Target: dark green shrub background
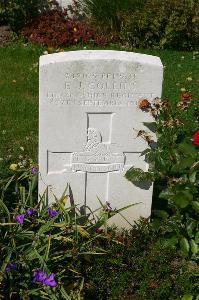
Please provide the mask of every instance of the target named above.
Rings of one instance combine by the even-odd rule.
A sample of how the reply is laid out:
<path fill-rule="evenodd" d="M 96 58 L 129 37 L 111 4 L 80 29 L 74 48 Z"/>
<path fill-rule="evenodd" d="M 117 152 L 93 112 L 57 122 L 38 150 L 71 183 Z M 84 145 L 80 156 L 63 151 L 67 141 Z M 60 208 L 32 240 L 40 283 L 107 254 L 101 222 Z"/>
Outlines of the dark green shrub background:
<path fill-rule="evenodd" d="M 131 45 L 138 47 L 174 48 L 177 49 L 188 49 L 197 48 L 199 45 L 199 2 L 192 0 L 148 0 L 143 10 L 138 11 L 133 15 L 128 14 L 124 23 L 124 26 L 121 32 Z"/>
<path fill-rule="evenodd" d="M 40 13 L 41 12 L 49 8 L 50 8 L 50 1 L 46 0 L 0 0 L 0 25 L 4 24 L 9 25 L 11 26 L 13 30 L 17 31 L 21 29 L 27 22 L 29 22 L 39 15 Z"/>
<path fill-rule="evenodd" d="M 120 13 L 122 12 L 126 12 L 130 13 L 130 14 L 137 9 L 142 9 L 146 1 L 147 0 L 92 0 L 84 0 L 83 2 L 84 4 L 83 9 L 87 15 L 91 16 L 97 24 L 108 30 L 112 29 L 114 31 L 120 31 L 122 19 L 120 17 Z"/>
<path fill-rule="evenodd" d="M 144 0 L 140 1 L 134 0 L 93 0 L 95 1 L 86 0 L 86 14 L 91 17 L 91 21 L 105 33 L 109 32 L 109 36 L 114 33 L 122 44 L 127 44 L 134 47 L 148 47 L 164 49 L 164 48 L 185 49 L 197 49 L 199 46 L 199 0 Z"/>

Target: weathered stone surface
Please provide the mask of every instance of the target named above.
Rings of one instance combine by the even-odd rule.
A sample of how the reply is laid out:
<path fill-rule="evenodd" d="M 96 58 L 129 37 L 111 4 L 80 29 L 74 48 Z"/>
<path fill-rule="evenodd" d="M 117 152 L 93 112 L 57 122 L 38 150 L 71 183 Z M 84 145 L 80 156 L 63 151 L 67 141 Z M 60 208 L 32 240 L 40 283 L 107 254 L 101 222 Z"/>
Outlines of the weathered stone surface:
<path fill-rule="evenodd" d="M 59 0 L 57 1 L 61 7 L 66 8 L 70 5 L 74 4 L 73 3 L 73 1 L 71 0 Z"/>
<path fill-rule="evenodd" d="M 139 167 L 146 171 L 148 166 L 140 154 L 147 146 L 146 142 L 140 138 L 136 138 L 138 131 L 142 129 L 147 130 L 143 122 L 151 122 L 151 116 L 138 108 L 138 101 L 144 98 L 151 99 L 161 96 L 162 78 L 163 69 L 160 59 L 157 57 L 122 51 L 78 51 L 47 55 L 40 58 L 40 144 L 39 148 L 40 156 L 40 194 L 48 187 L 49 198 L 53 201 L 53 193 L 59 198 L 68 182 L 70 184 L 76 204 L 89 206 L 93 211 L 100 206 L 97 196 L 104 204 L 107 200 L 113 207 L 118 209 L 133 203 L 141 203 L 121 213 L 125 219 L 119 215 L 113 217 L 111 222 L 115 223 L 120 227 L 129 227 L 129 224 L 140 217 L 149 217 L 151 212 L 152 186 L 148 189 L 146 187 L 140 188 L 127 181 L 124 177 L 125 172 L 132 166 Z"/>

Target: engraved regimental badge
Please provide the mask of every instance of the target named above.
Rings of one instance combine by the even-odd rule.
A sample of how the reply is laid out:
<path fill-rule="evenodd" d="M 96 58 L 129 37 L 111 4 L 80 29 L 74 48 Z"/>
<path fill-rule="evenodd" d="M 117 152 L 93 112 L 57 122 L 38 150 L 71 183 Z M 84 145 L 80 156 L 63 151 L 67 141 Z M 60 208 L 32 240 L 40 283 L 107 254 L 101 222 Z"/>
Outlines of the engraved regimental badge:
<path fill-rule="evenodd" d="M 110 149 L 110 145 L 102 142 L 102 138 L 101 134 L 97 129 L 93 128 L 88 128 L 88 135 L 87 133 L 88 141 L 84 147 L 82 152 L 76 152 L 72 153 L 72 171 L 97 172 L 123 171 L 125 158 L 123 153 L 112 153 Z"/>

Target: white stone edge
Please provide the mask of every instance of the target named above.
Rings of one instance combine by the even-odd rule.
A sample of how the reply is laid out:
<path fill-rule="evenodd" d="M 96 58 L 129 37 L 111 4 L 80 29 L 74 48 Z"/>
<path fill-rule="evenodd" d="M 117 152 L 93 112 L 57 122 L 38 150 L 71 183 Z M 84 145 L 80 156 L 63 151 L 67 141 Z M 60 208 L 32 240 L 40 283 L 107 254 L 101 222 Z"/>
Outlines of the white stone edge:
<path fill-rule="evenodd" d="M 121 51 L 111 50 L 76 50 L 78 51 L 74 51 L 62 52 L 40 56 L 40 66 L 42 66 L 50 64 L 76 61 L 87 60 L 113 60 L 130 61 L 137 62 L 143 64 L 155 65 L 158 66 L 163 67 L 162 63 L 159 57 L 150 55 L 143 54 L 132 52 Z"/>

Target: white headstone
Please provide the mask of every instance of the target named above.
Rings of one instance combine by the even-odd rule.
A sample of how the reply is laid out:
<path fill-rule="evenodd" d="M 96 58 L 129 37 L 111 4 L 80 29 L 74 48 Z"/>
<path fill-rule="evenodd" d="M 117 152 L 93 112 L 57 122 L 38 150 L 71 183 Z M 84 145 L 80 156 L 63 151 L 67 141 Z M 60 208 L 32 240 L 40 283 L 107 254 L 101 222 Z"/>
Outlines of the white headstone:
<path fill-rule="evenodd" d="M 73 3 L 73 0 L 57 0 L 58 3 L 61 7 L 66 8 L 70 5 L 74 4 Z"/>
<path fill-rule="evenodd" d="M 138 131 L 142 129 L 147 130 L 143 123 L 152 121 L 150 114 L 142 111 L 138 108 L 138 101 L 144 98 L 151 100 L 161 96 L 163 69 L 160 59 L 154 56 L 120 51 L 90 50 L 88 51 L 76 51 L 47 55 L 40 57 L 40 128 L 39 161 L 41 178 L 39 190 L 41 195 L 48 186 L 49 199 L 53 200 L 53 194 L 60 198 L 68 182 L 72 190 L 75 203 L 81 206 L 86 205 L 93 210 L 101 207 L 97 197 L 104 203 L 107 201 L 111 203 L 112 207 L 118 209 L 133 203 L 141 203 L 121 213 L 124 217 L 118 215 L 113 217 L 112 221 L 120 227 L 127 227 L 140 217 L 149 217 L 151 212 L 152 186 L 147 190 L 136 186 L 126 180 L 124 176 L 127 170 L 132 166 L 138 167 L 147 170 L 148 166 L 140 154 L 148 146 L 142 138 L 136 138 Z"/>

